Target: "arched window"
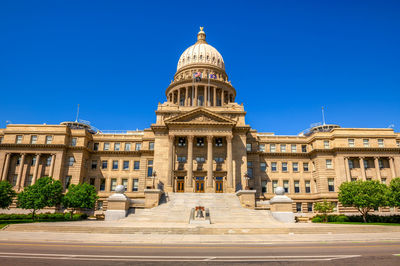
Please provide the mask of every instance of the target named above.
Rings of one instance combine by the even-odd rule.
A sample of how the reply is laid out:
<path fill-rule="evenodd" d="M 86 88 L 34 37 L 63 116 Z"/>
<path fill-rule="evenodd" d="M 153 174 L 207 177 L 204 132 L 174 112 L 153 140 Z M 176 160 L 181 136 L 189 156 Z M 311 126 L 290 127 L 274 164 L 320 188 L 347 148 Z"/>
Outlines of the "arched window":
<path fill-rule="evenodd" d="M 200 60 L 202 60 L 202 55 L 200 55 Z"/>

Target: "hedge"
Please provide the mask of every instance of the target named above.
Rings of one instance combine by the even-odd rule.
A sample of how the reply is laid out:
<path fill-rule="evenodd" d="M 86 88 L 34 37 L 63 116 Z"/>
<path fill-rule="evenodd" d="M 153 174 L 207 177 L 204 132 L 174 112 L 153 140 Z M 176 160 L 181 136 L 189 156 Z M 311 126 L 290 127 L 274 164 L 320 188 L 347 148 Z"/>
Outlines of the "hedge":
<path fill-rule="evenodd" d="M 36 219 L 41 220 L 71 220 L 71 214 L 69 213 L 42 213 L 36 215 Z M 14 220 L 23 220 L 32 219 L 32 214 L 0 214 L 0 223 L 1 221 Z M 82 213 L 84 214 L 74 214 L 72 218 L 72 220 L 80 220 L 87 219 L 87 214 Z"/>
<path fill-rule="evenodd" d="M 367 222 L 372 223 L 400 223 L 400 215 L 380 216 L 382 215 L 368 215 L 367 218 Z M 328 222 L 363 222 L 363 219 L 361 215 L 328 215 Z M 312 218 L 312 222 L 317 223 L 319 223 L 323 221 L 323 216 L 321 215 L 317 215 Z"/>

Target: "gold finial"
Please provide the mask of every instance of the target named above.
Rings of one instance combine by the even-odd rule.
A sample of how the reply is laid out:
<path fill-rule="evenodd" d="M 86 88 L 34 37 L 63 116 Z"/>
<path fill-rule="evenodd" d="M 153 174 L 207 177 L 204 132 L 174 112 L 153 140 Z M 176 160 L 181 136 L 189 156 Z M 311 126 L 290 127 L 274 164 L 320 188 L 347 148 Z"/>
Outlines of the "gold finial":
<path fill-rule="evenodd" d="M 200 31 L 203 31 L 204 27 L 200 27 Z"/>

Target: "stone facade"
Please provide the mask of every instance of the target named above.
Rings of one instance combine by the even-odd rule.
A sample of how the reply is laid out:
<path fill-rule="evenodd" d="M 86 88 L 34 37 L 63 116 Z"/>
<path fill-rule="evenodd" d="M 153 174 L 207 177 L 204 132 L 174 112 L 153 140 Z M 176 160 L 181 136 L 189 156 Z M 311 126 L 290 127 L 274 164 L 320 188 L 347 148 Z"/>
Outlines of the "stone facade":
<path fill-rule="evenodd" d="M 134 199 L 144 199 L 146 189 L 159 189 L 166 192 L 187 192 L 234 193 L 242 189 L 256 190 L 256 201 L 271 199 L 274 195 L 274 189 L 279 186 L 284 187 L 289 197 L 293 199 L 293 211 L 312 212 L 312 203 L 326 199 L 336 202 L 338 188 L 342 182 L 370 179 L 388 183 L 395 177 L 400 176 L 400 134 L 390 129 L 342 128 L 336 125 L 319 125 L 297 136 L 278 136 L 271 133 L 259 133 L 246 124 L 244 106 L 235 103 L 236 91 L 228 79 L 222 57 L 216 50 L 205 42 L 205 32 L 200 30 L 196 44 L 188 48 L 180 59 L 174 79 L 166 90 L 166 102 L 159 104 L 156 113 L 156 122 L 148 129 L 141 131 L 105 132 L 93 130 L 88 124 L 77 122 L 64 122 L 59 125 L 22 125 L 10 124 L 0 131 L 0 180 L 9 180 L 19 192 L 42 176 L 50 176 L 63 182 L 65 190 L 69 184 L 87 182 L 96 186 L 100 197 L 98 209 L 106 209 L 107 199 L 118 184 L 126 186 L 126 195 L 132 199 L 131 206 L 138 206 Z M 346 211 L 344 207 L 338 206 L 338 211 Z"/>

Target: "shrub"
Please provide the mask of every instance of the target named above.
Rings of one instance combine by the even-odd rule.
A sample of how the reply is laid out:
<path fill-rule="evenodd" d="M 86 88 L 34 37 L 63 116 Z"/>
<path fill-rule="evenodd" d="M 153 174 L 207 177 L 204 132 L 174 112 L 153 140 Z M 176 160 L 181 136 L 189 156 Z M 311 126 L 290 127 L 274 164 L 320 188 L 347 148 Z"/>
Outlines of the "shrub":
<path fill-rule="evenodd" d="M 349 222 L 349 218 L 346 216 L 344 215 L 340 215 L 336 217 L 336 222 Z"/>
<path fill-rule="evenodd" d="M 322 223 L 323 222 L 323 218 L 319 216 L 314 216 L 316 217 L 313 217 L 311 221 L 314 223 Z"/>

